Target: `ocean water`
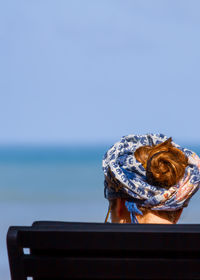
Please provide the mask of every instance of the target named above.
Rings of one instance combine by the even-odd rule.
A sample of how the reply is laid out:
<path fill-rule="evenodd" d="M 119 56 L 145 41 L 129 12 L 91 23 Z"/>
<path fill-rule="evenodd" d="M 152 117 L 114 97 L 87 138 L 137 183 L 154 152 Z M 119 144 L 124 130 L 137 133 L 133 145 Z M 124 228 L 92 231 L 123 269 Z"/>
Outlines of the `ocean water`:
<path fill-rule="evenodd" d="M 0 278 L 5 280 L 10 279 L 6 246 L 6 234 L 9 226 L 20 225 L 31 225 L 33 221 L 40 220 L 77 221 L 104 222 L 105 215 L 107 210 L 108 204 L 103 195 L 103 174 L 101 166 L 103 156 L 109 146 L 102 146 L 100 147 L 0 147 L 0 210 L 1 214 L 0 233 Z M 200 192 L 197 192 L 191 201 L 188 207 L 184 209 L 182 216 L 178 223 L 200 223 Z M 200 149 L 196 146 L 185 145 L 190 148 L 200 155 Z"/>

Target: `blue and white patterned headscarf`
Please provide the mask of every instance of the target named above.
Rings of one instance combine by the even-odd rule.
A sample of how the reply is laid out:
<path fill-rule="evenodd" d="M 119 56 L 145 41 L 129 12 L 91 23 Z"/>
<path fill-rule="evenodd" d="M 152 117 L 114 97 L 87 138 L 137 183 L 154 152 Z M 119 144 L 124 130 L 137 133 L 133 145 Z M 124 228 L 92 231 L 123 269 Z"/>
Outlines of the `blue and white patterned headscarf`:
<path fill-rule="evenodd" d="M 187 149 L 181 147 L 173 142 L 172 145 L 181 150 L 188 158 L 188 165 L 185 170 L 185 175 L 179 182 L 179 183 L 167 189 L 157 186 L 150 185 L 146 180 L 146 171 L 142 164 L 135 158 L 134 153 L 139 147 L 149 145 L 149 146 L 160 144 L 168 139 L 164 134 L 148 134 L 144 135 L 130 135 L 122 137 L 120 141 L 114 144 L 106 153 L 103 160 L 103 169 L 105 177 L 104 186 L 104 197 L 110 200 L 118 198 L 126 198 L 126 207 L 131 213 L 131 219 L 134 224 L 138 222 L 134 214 L 142 214 L 140 210 L 136 207 L 139 206 L 154 210 L 161 210 L 172 211 L 180 209 L 187 206 L 190 199 L 199 188 L 200 184 L 200 159 L 195 153 Z"/>

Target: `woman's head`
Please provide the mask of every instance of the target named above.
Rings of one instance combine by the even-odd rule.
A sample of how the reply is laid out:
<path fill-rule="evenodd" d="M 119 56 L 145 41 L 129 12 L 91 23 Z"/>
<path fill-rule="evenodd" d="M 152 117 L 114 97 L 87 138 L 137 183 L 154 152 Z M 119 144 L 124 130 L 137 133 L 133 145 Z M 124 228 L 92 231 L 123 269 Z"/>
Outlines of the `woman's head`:
<path fill-rule="evenodd" d="M 157 145 L 151 146 L 143 146 L 137 149 L 134 154 L 136 159 L 143 165 L 146 170 L 146 174 L 147 182 L 152 185 L 155 185 L 163 187 L 169 187 L 174 185 L 178 183 L 185 173 L 185 169 L 188 164 L 188 160 L 184 153 L 180 150 L 173 146 L 171 142 L 173 140 L 170 138 L 162 143 Z"/>
<path fill-rule="evenodd" d="M 124 217 L 134 223 L 147 223 L 153 217 L 156 224 L 159 219 L 165 223 L 172 223 L 176 222 L 182 211 L 182 209 L 188 205 L 190 199 L 196 192 L 199 188 L 200 182 L 200 159 L 195 153 L 187 149 L 179 147 L 176 143 L 172 143 L 172 139 L 161 134 L 131 135 L 123 136 L 120 141 L 114 144 L 106 153 L 103 160 L 103 168 L 105 177 L 104 186 L 104 195 L 109 201 L 112 219 L 120 221 L 119 218 Z"/>
<path fill-rule="evenodd" d="M 146 170 L 146 179 L 149 184 L 168 188 L 178 183 L 185 173 L 185 169 L 188 163 L 188 159 L 183 152 L 172 145 L 172 138 L 170 138 L 163 143 L 151 146 L 143 146 L 137 149 L 134 154 L 135 158 L 141 163 Z M 137 220 L 141 223 L 171 223 L 175 224 L 178 220 L 183 210 L 181 209 L 174 211 L 152 211 L 149 209 L 141 208 L 143 215 L 137 215 Z M 130 214 L 125 206 L 125 199 L 118 199 L 109 201 L 111 212 L 111 218 L 112 222 L 126 223 L 130 223 L 131 219 Z"/>

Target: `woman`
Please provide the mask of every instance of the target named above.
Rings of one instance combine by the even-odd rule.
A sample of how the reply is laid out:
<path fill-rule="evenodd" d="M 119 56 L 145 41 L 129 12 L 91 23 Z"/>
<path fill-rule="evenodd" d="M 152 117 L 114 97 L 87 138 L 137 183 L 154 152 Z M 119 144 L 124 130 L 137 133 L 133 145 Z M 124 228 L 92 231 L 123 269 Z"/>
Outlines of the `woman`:
<path fill-rule="evenodd" d="M 106 222 L 111 211 L 111 221 L 118 223 L 157 223 L 176 224 L 182 212 L 183 208 L 187 206 L 190 199 L 198 189 L 200 184 L 200 159 L 195 153 L 187 149 L 182 148 L 178 145 L 172 142 L 172 139 L 160 134 L 148 134 L 144 135 L 129 135 L 124 137 L 110 148 L 104 157 L 103 162 L 103 168 L 105 177 L 104 186 L 104 192 L 105 196 L 109 201 L 109 209 L 106 218 Z"/>

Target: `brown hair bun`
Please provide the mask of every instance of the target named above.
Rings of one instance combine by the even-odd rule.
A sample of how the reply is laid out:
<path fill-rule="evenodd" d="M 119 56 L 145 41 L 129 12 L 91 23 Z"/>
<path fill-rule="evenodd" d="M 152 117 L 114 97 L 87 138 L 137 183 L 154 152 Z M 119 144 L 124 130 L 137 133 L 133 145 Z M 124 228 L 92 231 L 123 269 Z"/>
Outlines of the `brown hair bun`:
<path fill-rule="evenodd" d="M 134 155 L 135 155 L 136 159 L 142 163 L 146 170 L 146 174 L 147 180 L 151 185 L 157 185 L 163 187 L 169 187 L 174 185 L 178 183 L 180 179 L 184 176 L 186 166 L 188 165 L 188 160 L 184 153 L 180 150 L 172 145 L 172 138 L 170 138 L 163 143 L 153 146 L 145 146 L 141 147 L 135 151 Z"/>

